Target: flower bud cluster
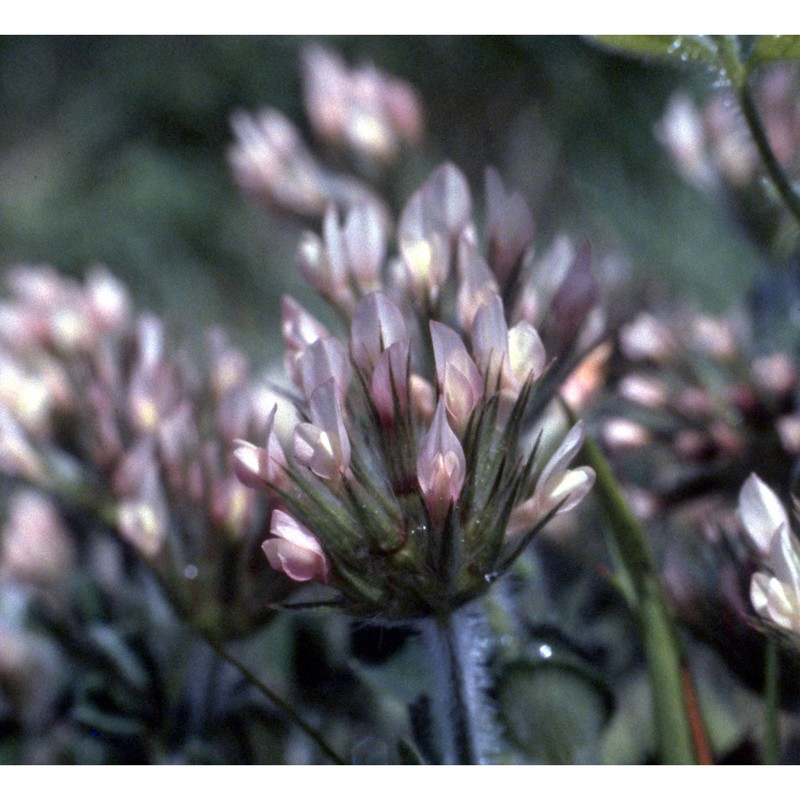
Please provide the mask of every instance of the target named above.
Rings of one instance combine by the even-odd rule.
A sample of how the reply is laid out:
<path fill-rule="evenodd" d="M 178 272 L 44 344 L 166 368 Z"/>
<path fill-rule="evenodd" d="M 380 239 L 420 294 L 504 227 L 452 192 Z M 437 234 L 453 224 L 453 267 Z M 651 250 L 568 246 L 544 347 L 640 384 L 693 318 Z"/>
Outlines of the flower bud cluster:
<path fill-rule="evenodd" d="M 277 431 L 275 409 L 262 445 L 240 440 L 233 454 L 238 477 L 246 486 L 265 491 L 275 503 L 265 553 L 271 565 L 297 581 L 315 581 L 334 587 L 351 613 L 400 619 L 448 612 L 484 592 L 552 516 L 573 508 L 588 492 L 595 477 L 590 467 L 569 468 L 582 445 L 585 430 L 579 422 L 542 465 L 534 421 L 576 362 L 578 340 L 597 298 L 586 249 L 576 252 L 550 293 L 535 298 L 527 282 L 542 259 L 532 254 L 533 220 L 520 196 L 507 194 L 496 172 L 488 172 L 486 256 L 482 253 L 472 215 L 472 198 L 465 178 L 453 164 L 435 170 L 402 210 L 397 230 L 396 255 L 390 255 L 386 230 L 370 207 L 354 207 L 342 221 L 332 209 L 325 216 L 322 237 L 308 233 L 299 246 L 298 262 L 303 272 L 346 322 L 346 336 L 334 335 L 292 299 L 284 299 L 282 327 L 288 373 L 300 395 L 297 404 L 298 421 L 290 431 Z M 562 363 L 549 364 L 544 343 L 532 319 L 547 308 L 547 333 Z"/>
<path fill-rule="evenodd" d="M 314 132 L 322 141 L 334 146 L 343 147 L 370 161 L 385 162 L 394 161 L 402 144 L 416 145 L 422 137 L 423 128 L 421 105 L 414 89 L 404 81 L 385 74 L 371 65 L 350 69 L 337 53 L 318 45 L 306 47 L 303 60 L 304 72 L 303 87 L 307 114 Z"/>
<path fill-rule="evenodd" d="M 371 173 L 375 167 L 384 168 L 396 162 L 403 147 L 414 147 L 421 142 L 423 131 L 421 103 L 411 86 L 370 66 L 349 70 L 339 55 L 317 44 L 305 49 L 303 56 L 303 83 L 306 111 L 313 132 L 320 143 L 334 149 L 344 150 Z M 321 217 L 330 203 L 345 209 L 364 201 L 381 204 L 366 183 L 328 167 L 305 143 L 295 125 L 276 109 L 264 109 L 255 114 L 239 111 L 233 114 L 231 121 L 236 140 L 229 150 L 228 158 L 236 180 L 243 190 L 272 206 L 301 216 Z"/>
<path fill-rule="evenodd" d="M 152 315 L 133 315 L 126 290 L 108 274 L 97 269 L 82 285 L 47 268 L 20 267 L 8 273 L 9 296 L 0 302 L 0 443 L 0 468 L 5 474 L 23 479 L 109 523 L 151 564 L 180 610 L 217 636 L 240 635 L 269 617 L 268 603 L 284 596 L 288 583 L 265 567 L 259 549 L 269 525 L 265 501 L 245 489 L 235 477 L 229 460 L 232 441 L 256 435 L 266 423 L 262 389 L 249 373 L 246 361 L 219 330 L 208 333 L 205 360 L 198 366 L 188 353 L 168 344 L 163 321 Z M 22 495 L 11 508 L 4 545 L 4 560 L 15 573 L 53 572 L 55 555 L 65 550 L 56 508 L 37 495 Z M 32 552 L 51 539 L 45 550 L 34 563 Z"/>
<path fill-rule="evenodd" d="M 684 311 L 659 317 L 645 311 L 620 329 L 618 342 L 623 360 L 612 406 L 602 422 L 602 439 L 623 473 L 646 479 L 650 511 L 665 510 L 687 500 L 710 499 L 718 490 L 737 485 L 745 475 L 757 468 L 776 476 L 789 474 L 792 459 L 800 452 L 800 419 L 795 406 L 800 373 L 793 359 L 783 350 L 756 356 L 748 319 L 741 313 L 718 317 Z"/>

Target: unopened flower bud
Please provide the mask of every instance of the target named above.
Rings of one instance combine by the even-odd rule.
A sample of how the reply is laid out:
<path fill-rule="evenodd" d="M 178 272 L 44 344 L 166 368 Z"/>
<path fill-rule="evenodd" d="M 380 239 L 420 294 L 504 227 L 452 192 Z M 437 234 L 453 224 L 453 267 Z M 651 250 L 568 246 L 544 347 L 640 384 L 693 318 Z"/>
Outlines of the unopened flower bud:
<path fill-rule="evenodd" d="M 388 427 L 392 425 L 395 417 L 395 404 L 402 415 L 408 411 L 408 364 L 410 344 L 408 338 L 394 343 L 381 354 L 372 376 L 370 391 L 370 396 L 383 424 Z"/>
<path fill-rule="evenodd" d="M 589 467 L 568 468 L 569 464 L 581 449 L 585 436 L 585 425 L 579 421 L 569 432 L 541 472 L 531 498 L 515 508 L 510 517 L 505 536 L 511 538 L 533 528 L 541 520 L 557 507 L 556 513 L 564 513 L 574 508 L 588 493 L 594 484 L 595 472 Z"/>
<path fill-rule="evenodd" d="M 441 525 L 446 517 L 450 506 L 458 500 L 466 474 L 466 462 L 462 446 L 447 422 L 444 399 L 440 398 L 431 427 L 420 443 L 417 465 L 418 478 L 430 516 L 435 525 Z"/>
<path fill-rule="evenodd" d="M 602 439 L 606 446 L 611 450 L 616 452 L 641 448 L 649 443 L 651 439 L 650 432 L 641 425 L 625 418 L 614 418 L 605 422 L 602 429 Z"/>
<path fill-rule="evenodd" d="M 309 399 L 309 404 L 313 422 L 297 425 L 294 436 L 294 455 L 299 464 L 307 467 L 319 477 L 327 480 L 336 482 L 349 466 L 350 460 L 350 447 L 349 438 L 345 427 L 340 403 L 333 378 L 316 389 Z"/>
<path fill-rule="evenodd" d="M 466 427 L 470 415 L 484 394 L 484 381 L 474 362 L 468 353 L 462 339 L 454 330 L 439 322 L 431 321 L 430 326 L 439 391 L 444 401 L 448 418 L 457 432 L 462 433 Z"/>
<path fill-rule="evenodd" d="M 317 538 L 304 526 L 286 512 L 277 509 L 273 511 L 270 531 L 273 537 L 264 542 L 263 549 L 273 569 L 282 571 L 291 578 L 299 582 L 315 580 L 326 584 L 329 577 L 329 568 L 322 548 Z"/>
<path fill-rule="evenodd" d="M 534 228 L 533 218 L 527 204 L 519 193 L 506 194 L 505 188 L 498 172 L 489 167 L 486 171 L 486 196 L 487 224 L 489 240 L 489 260 L 500 284 L 505 286 L 519 266 L 525 252 L 533 240 Z"/>
<path fill-rule="evenodd" d="M 634 361 L 643 360 L 649 360 L 658 363 L 662 363 L 671 356 L 675 349 L 676 345 L 670 332 L 666 326 L 650 313 L 641 313 L 630 323 L 620 328 L 619 339 L 622 350 L 626 357 Z"/>
<path fill-rule="evenodd" d="M 367 295 L 358 303 L 351 323 L 351 354 L 353 361 L 366 375 L 370 376 L 382 353 L 393 344 L 407 339 L 408 335 L 406 324 L 402 313 L 394 301 L 387 295 L 382 292 L 374 292 Z"/>

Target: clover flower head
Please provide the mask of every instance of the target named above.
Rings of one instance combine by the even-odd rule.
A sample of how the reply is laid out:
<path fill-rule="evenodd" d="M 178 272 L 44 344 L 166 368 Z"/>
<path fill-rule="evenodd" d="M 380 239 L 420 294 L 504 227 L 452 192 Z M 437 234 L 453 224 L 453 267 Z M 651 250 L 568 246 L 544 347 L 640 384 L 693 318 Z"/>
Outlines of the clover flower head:
<path fill-rule="evenodd" d="M 774 476 L 787 473 L 800 449 L 800 427 L 797 423 L 796 400 L 800 374 L 788 353 L 777 349 L 761 351 L 750 314 L 738 307 L 719 317 L 683 308 L 659 313 L 642 312 L 619 330 L 620 375 L 616 388 L 613 410 L 606 413 L 600 433 L 620 472 L 636 485 L 644 474 L 650 475 L 647 486 L 638 485 L 661 511 L 691 511 L 709 503 L 740 483 L 742 474 L 758 469 Z M 725 498 L 725 506 L 735 498 Z"/>
<path fill-rule="evenodd" d="M 457 167 L 446 163 L 430 176 L 401 211 L 394 254 L 384 227 L 367 208 L 352 210 L 343 225 L 332 210 L 324 218 L 322 233 L 303 236 L 298 263 L 309 281 L 345 320 L 344 329 L 328 331 L 288 298 L 284 303 L 283 330 L 288 373 L 300 396 L 294 430 L 280 443 L 270 429 L 263 446 L 237 440 L 232 454 L 237 474 L 245 486 L 267 492 L 273 503 L 271 535 L 263 547 L 271 565 L 297 581 L 324 583 L 353 614 L 402 619 L 446 612 L 483 593 L 553 515 L 573 508 L 589 492 L 594 476 L 589 467 L 569 468 L 583 442 L 583 426 L 576 426 L 541 468 L 533 422 L 533 398 L 546 405 L 561 375 L 566 377 L 582 354 L 569 351 L 594 303 L 586 250 L 575 255 L 549 293 L 555 304 L 549 326 L 550 340 L 565 346 L 560 371 L 550 375 L 544 342 L 532 317 L 526 316 L 522 288 L 529 278 L 530 215 L 517 195 L 507 196 L 497 173 L 490 173 L 490 256 L 480 253 L 468 183 Z M 514 218 L 503 224 L 503 208 Z"/>
<path fill-rule="evenodd" d="M 245 358 L 218 329 L 208 333 L 204 359 L 196 361 L 186 349 L 175 345 L 163 320 L 152 314 L 134 314 L 123 286 L 105 271 L 95 267 L 82 283 L 63 277 L 50 267 L 19 267 L 8 271 L 8 293 L 0 307 L 27 327 L 23 332 L 0 326 L 0 470 L 51 493 L 92 498 L 96 514 L 154 569 L 183 614 L 193 617 L 202 628 L 221 638 L 245 633 L 269 618 L 268 599 L 281 600 L 290 584 L 264 563 L 260 545 L 270 528 L 265 499 L 247 490 L 247 485 L 282 484 L 275 476 L 285 462 L 274 432 L 276 414 L 266 415 L 259 409 L 260 395 Z M 30 525 L 36 524 L 41 538 L 50 535 L 53 559 L 59 554 L 55 522 L 42 501 L 23 505 L 30 520 L 26 525 L 16 510 L 10 520 L 7 557 L 19 573 L 26 555 L 25 542 L 36 540 Z M 336 350 L 320 344 L 311 350 L 306 372 L 328 372 L 346 381 Z M 268 457 L 262 458 L 253 446 L 235 447 L 235 443 L 263 435 Z M 299 342 L 310 338 L 312 323 L 296 318 L 292 329 Z M 239 578 L 231 591 L 229 573 L 239 564 Z"/>

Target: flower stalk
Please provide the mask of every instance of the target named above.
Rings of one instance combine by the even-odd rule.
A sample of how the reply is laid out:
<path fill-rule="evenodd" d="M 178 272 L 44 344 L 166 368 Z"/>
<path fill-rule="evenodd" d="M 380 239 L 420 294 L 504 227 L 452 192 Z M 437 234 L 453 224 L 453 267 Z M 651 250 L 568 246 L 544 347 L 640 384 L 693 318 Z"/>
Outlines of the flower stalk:
<path fill-rule="evenodd" d="M 423 620 L 420 624 L 424 641 L 436 679 L 433 706 L 435 733 L 439 740 L 439 754 L 443 763 L 466 765 L 488 763 L 497 746 L 499 738 L 494 710 L 487 696 L 487 690 L 490 684 L 486 661 L 492 639 L 481 607 L 474 603 L 452 613 Z"/>
<path fill-rule="evenodd" d="M 787 208 L 800 225 L 800 197 L 794 189 L 777 159 L 767 137 L 748 85 L 744 84 L 739 91 L 739 97 L 745 119 L 771 180 Z"/>
<path fill-rule="evenodd" d="M 685 659 L 674 621 L 668 610 L 657 570 L 648 546 L 644 532 L 621 494 L 608 463 L 594 443 L 588 437 L 583 446 L 582 457 L 596 472 L 596 489 L 605 523 L 603 527 L 608 539 L 609 548 L 617 561 L 618 578 L 624 594 L 638 617 L 652 687 L 653 711 L 659 753 L 663 764 L 695 764 L 699 749 L 694 740 L 684 688 Z"/>
<path fill-rule="evenodd" d="M 201 634 L 205 640 L 222 659 L 230 664 L 240 672 L 245 679 L 259 690 L 265 697 L 285 714 L 312 739 L 329 760 L 336 764 L 342 765 L 347 763 L 325 740 L 321 734 L 304 720 L 302 716 L 286 701 L 257 676 L 242 662 L 233 655 L 220 643 L 210 636 Z"/>

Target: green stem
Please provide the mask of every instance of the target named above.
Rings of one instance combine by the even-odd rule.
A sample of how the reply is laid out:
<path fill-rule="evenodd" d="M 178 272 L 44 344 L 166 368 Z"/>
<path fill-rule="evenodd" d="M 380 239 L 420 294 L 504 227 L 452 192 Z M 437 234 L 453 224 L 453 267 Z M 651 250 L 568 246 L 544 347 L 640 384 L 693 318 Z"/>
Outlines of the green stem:
<path fill-rule="evenodd" d="M 617 558 L 617 571 L 626 595 L 638 616 L 652 689 L 655 731 L 662 762 L 666 764 L 695 764 L 697 759 L 684 696 L 681 670 L 684 660 L 676 626 L 668 610 L 655 563 L 651 555 L 645 534 L 621 493 L 608 463 L 594 443 L 587 438 L 582 453 L 585 460 L 596 472 L 596 489 L 604 519 L 609 548 Z"/>
<path fill-rule="evenodd" d="M 786 206 L 799 224 L 800 222 L 800 196 L 796 193 L 776 157 L 769 142 L 748 86 L 744 84 L 740 89 L 739 96 L 745 118 L 768 173 L 777 190 Z"/>
<path fill-rule="evenodd" d="M 346 763 L 327 743 L 320 733 L 308 724 L 293 707 L 268 686 L 246 666 L 210 636 L 204 635 L 203 637 L 219 656 L 237 669 L 245 679 L 256 687 L 276 706 L 289 717 L 314 741 L 323 753 L 333 762 L 340 765 Z"/>
<path fill-rule="evenodd" d="M 748 85 L 749 71 L 741 59 L 737 36 L 714 36 L 720 63 L 735 90 L 737 91 L 744 115 L 752 136 L 766 168 L 768 174 L 786 206 L 800 224 L 800 198 L 793 188 L 777 159 L 767 137 Z"/>
<path fill-rule="evenodd" d="M 765 681 L 764 686 L 765 728 L 764 763 L 773 765 L 780 763 L 780 734 L 778 714 L 780 683 L 779 649 L 776 639 L 769 638 L 766 645 L 765 656 Z"/>

